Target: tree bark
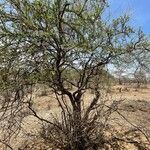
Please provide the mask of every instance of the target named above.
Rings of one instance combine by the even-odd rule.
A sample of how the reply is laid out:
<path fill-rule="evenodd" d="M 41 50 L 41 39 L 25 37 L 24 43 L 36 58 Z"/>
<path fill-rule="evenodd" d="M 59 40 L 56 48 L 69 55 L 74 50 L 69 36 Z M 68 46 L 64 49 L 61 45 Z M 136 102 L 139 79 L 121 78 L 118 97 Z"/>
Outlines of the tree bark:
<path fill-rule="evenodd" d="M 73 106 L 73 149 L 78 150 L 85 150 L 85 139 L 83 133 L 83 128 L 81 109 L 81 97 L 77 99 L 76 100 L 76 104 L 77 105 Z"/>

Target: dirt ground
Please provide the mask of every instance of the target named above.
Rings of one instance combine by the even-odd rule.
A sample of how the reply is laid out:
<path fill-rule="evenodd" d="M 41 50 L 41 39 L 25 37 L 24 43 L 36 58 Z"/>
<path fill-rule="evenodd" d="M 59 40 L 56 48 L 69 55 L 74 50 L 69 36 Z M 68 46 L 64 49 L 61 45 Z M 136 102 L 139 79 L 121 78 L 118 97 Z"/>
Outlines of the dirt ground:
<path fill-rule="evenodd" d="M 149 139 L 150 137 L 150 87 L 147 88 L 137 89 L 126 86 L 114 86 L 116 87 L 112 87 L 107 96 L 110 100 L 111 101 L 116 101 L 116 102 L 121 99 L 123 101 L 118 105 L 118 109 L 122 116 L 121 116 L 117 113 L 113 113 L 112 118 L 111 125 L 116 126 L 117 130 L 125 130 L 130 128 L 132 129 L 136 127 L 140 128 L 146 135 Z M 46 94 L 42 94 L 41 95 L 42 91 L 37 91 L 34 95 L 34 107 L 40 116 L 46 119 L 51 119 L 51 115 L 54 111 L 56 113 L 55 114 L 59 116 L 60 112 L 58 105 L 55 101 L 53 95 L 50 94 L 50 91 L 47 91 Z M 41 125 L 38 120 L 34 117 L 30 115 L 25 118 L 22 127 L 25 129 L 19 134 L 19 138 L 13 140 L 14 149 L 17 150 L 22 144 L 23 143 L 19 141 L 24 141 L 24 134 L 29 134 L 29 133 L 34 135 L 38 134 Z M 86 106 L 89 102 L 92 96 L 92 94 L 88 93 L 87 93 L 84 98 L 86 99 Z M 129 150 L 136 150 L 136 148 L 131 145 L 126 149 Z M 146 141 L 146 139 L 143 135 L 142 139 Z M 150 149 L 150 146 L 147 146 L 147 150 Z M 49 150 L 51 149 L 47 147 L 45 150 Z M 42 148 L 41 149 L 39 145 L 39 150 L 44 148 Z M 30 148 L 34 150 L 36 148 Z M 0 150 L 3 148 L 1 147 L 0 146 Z M 125 117 L 126 119 L 123 118 Z"/>

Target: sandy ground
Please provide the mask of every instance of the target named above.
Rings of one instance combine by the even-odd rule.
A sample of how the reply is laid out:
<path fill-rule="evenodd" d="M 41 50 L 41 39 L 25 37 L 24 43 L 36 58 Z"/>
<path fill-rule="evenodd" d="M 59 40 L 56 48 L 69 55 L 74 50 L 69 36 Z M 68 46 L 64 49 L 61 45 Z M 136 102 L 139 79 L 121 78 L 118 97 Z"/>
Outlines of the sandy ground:
<path fill-rule="evenodd" d="M 135 90 L 137 89 L 127 87 L 125 86 L 116 86 L 111 89 L 111 91 L 106 95 L 108 96 L 104 95 L 104 98 L 108 98 L 110 100 L 109 103 L 113 101 L 117 101 L 121 99 L 123 100 L 119 106 L 118 108 L 120 113 L 125 117 L 128 119 L 126 120 L 115 113 L 112 116 L 112 120 L 111 124 L 116 126 L 121 124 L 122 126 L 123 124 L 123 128 L 130 128 L 134 127 L 131 125 L 137 126 L 143 129 L 150 138 L 150 88 Z M 52 115 L 55 111 L 55 115 L 59 116 L 60 114 L 60 110 L 55 100 L 54 95 L 51 95 L 49 91 L 48 90 L 47 95 L 40 96 L 39 91 L 38 90 L 34 95 L 34 104 L 33 104 L 35 109 L 38 113 L 38 115 L 46 119 L 52 119 L 51 113 Z M 22 145 L 22 141 L 24 141 L 24 133 L 28 134 L 29 133 L 35 135 L 39 132 L 41 125 L 38 120 L 34 117 L 30 115 L 25 118 L 22 127 L 25 129 L 19 134 L 19 138 L 13 140 L 14 149 L 16 150 L 19 148 L 18 147 Z M 83 99 L 86 99 L 85 105 L 88 105 L 92 96 L 92 94 L 88 93 L 87 92 Z M 132 148 L 129 148 L 129 150 L 132 150 Z M 0 150 L 3 148 L 1 147 L 0 146 Z M 48 148 L 44 149 L 46 150 L 47 149 L 48 150 Z"/>

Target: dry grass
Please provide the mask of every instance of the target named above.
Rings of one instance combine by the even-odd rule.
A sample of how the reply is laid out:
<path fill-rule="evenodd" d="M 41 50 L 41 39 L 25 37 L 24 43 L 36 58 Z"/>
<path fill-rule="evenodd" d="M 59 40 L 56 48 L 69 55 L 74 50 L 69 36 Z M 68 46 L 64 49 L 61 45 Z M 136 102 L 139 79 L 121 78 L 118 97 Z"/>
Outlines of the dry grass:
<path fill-rule="evenodd" d="M 150 136 L 150 88 L 136 90 L 133 88 L 128 87 L 124 86 L 116 86 L 111 89 L 111 93 L 107 94 L 107 98 L 111 100 L 107 103 L 111 103 L 113 100 L 117 101 L 121 99 L 124 100 L 119 106 L 119 111 L 129 120 L 127 121 L 123 119 L 125 118 L 121 118 L 117 113 L 114 113 L 110 119 L 110 124 L 111 126 L 115 126 L 114 133 L 117 132 L 121 133 L 126 131 L 126 129 L 133 128 L 133 127 L 130 123 L 130 121 L 133 125 L 140 126 L 146 132 L 147 136 Z M 45 94 L 39 96 L 38 94 L 39 90 L 34 93 L 34 101 L 33 106 L 40 116 L 46 119 L 52 119 L 51 116 L 52 113 L 59 117 L 60 114 L 60 110 L 53 94 L 49 91 Z M 23 130 L 20 132 L 19 137 L 13 139 L 12 144 L 14 145 L 14 149 L 16 149 L 26 142 L 26 138 L 29 134 L 31 135 L 35 135 L 33 137 L 37 139 L 38 139 L 38 134 L 42 126 L 42 124 L 36 119 L 34 117 L 29 115 L 24 120 L 23 125 L 22 123 Z M 90 99 L 93 95 L 89 93 L 85 93 L 84 97 L 86 101 L 84 105 L 87 106 L 89 103 Z M 135 146 L 129 144 L 123 149 L 132 150 L 136 150 Z M 146 141 L 145 137 L 141 136 L 143 141 Z M 120 88 L 122 88 L 121 92 L 120 93 Z M 28 148 L 31 149 L 36 149 L 34 148 Z M 106 96 L 105 94 L 104 97 Z"/>

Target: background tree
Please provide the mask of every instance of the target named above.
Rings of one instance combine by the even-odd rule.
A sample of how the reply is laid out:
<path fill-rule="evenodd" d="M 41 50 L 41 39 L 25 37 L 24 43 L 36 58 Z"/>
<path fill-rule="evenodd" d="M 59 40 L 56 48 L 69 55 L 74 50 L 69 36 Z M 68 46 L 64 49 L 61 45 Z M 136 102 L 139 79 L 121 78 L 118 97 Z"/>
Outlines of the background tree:
<path fill-rule="evenodd" d="M 98 108 L 101 109 L 100 105 L 98 105 L 101 93 L 100 88 L 101 73 L 109 63 L 114 63 L 129 56 L 133 58 L 137 54 L 136 51 L 144 53 L 144 49 L 148 47 L 148 41 L 142 32 L 134 30 L 130 25 L 128 16 L 124 15 L 112 20 L 108 21 L 105 20 L 105 10 L 108 6 L 107 3 L 101 0 L 87 0 L 77 1 L 71 0 L 67 2 L 64 0 L 46 0 L 42 1 L 34 0 L 26 0 L 22 1 L 16 0 L 6 0 L 1 4 L 0 15 L 0 37 L 1 41 L 0 48 L 0 52 L 1 84 L 0 89 L 1 93 L 7 95 L 1 99 L 1 112 L 5 112 L 1 115 L 1 119 L 10 122 L 12 128 L 16 127 L 23 117 L 22 113 L 28 109 L 39 119 L 51 125 L 55 125 L 59 133 L 64 135 L 66 142 L 63 143 L 62 149 L 74 149 L 79 150 L 99 147 L 103 143 L 98 142 L 96 137 L 94 138 L 93 134 L 97 132 L 96 128 L 99 117 Z M 48 85 L 50 89 L 52 89 L 55 94 L 63 115 L 62 120 L 62 124 L 57 124 L 50 120 L 46 120 L 38 116 L 32 105 L 32 93 L 29 99 L 25 98 L 25 96 L 29 96 L 26 92 L 26 87 L 33 89 L 34 85 L 38 83 Z M 86 109 L 83 109 L 82 104 L 84 100 L 83 94 L 91 89 L 95 91 Z M 72 89 L 68 88 L 73 85 Z M 92 82 L 92 86 L 88 85 Z M 68 102 L 64 101 L 64 97 Z M 73 80 L 75 74 L 75 80 Z M 69 74 L 71 73 L 72 77 Z"/>
<path fill-rule="evenodd" d="M 141 68 L 140 68 L 136 70 L 134 74 L 135 81 L 137 84 L 137 88 L 140 88 L 143 84 L 146 88 L 147 86 L 147 81 L 146 72 Z"/>

